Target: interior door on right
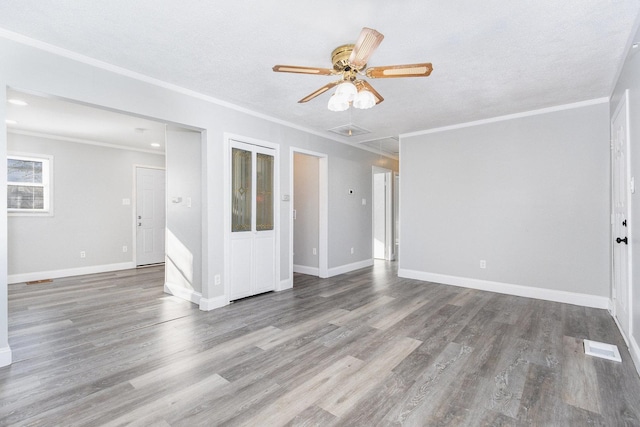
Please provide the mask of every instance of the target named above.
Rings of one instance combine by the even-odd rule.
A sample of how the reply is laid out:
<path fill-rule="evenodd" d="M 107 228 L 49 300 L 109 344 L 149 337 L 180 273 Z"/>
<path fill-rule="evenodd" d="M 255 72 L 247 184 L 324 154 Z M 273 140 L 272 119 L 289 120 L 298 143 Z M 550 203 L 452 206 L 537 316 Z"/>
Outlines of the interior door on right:
<path fill-rule="evenodd" d="M 613 280 L 614 314 L 624 334 L 628 339 L 630 330 L 629 256 L 629 246 L 630 242 L 628 218 L 628 168 L 627 113 L 626 97 L 623 98 L 614 116 L 611 127 L 613 150 L 613 165 L 612 188 L 613 222 L 612 226 L 613 248 Z"/>

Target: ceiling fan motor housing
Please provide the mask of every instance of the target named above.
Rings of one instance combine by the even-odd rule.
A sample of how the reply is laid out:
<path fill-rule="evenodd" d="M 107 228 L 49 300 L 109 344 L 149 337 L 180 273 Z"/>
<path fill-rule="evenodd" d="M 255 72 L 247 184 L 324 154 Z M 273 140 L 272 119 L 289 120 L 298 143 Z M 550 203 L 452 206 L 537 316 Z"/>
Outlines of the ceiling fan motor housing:
<path fill-rule="evenodd" d="M 355 78 L 355 74 L 362 69 L 366 68 L 366 64 L 359 68 L 355 68 L 350 64 L 349 59 L 354 48 L 355 44 L 345 44 L 347 45 L 342 45 L 333 50 L 331 57 L 332 62 L 334 70 L 341 73 L 347 73 L 351 75 Z M 347 74 L 344 75 L 347 77 Z M 352 80 L 351 78 L 348 79 Z"/>

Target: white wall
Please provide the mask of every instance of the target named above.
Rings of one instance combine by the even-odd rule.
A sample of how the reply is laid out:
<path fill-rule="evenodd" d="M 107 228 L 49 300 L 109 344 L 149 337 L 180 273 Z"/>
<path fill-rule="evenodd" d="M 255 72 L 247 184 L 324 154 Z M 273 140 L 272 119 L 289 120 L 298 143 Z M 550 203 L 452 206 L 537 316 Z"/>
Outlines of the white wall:
<path fill-rule="evenodd" d="M 375 173 L 373 176 L 374 183 L 373 212 L 373 245 L 374 243 L 373 254 L 374 258 L 385 259 L 386 255 L 386 233 L 386 216 L 387 212 L 385 184 L 386 182 L 386 173 Z"/>
<path fill-rule="evenodd" d="M 320 205 L 319 158 L 314 156 L 294 152 L 294 207 L 296 214 L 294 222 L 294 271 L 309 274 L 318 275 L 319 261 L 318 249 L 319 245 L 319 211 Z M 315 247 L 316 253 L 312 253 Z"/>
<path fill-rule="evenodd" d="M 228 133 L 280 144 L 282 153 L 287 153 L 292 146 L 328 155 L 329 169 L 329 268 L 335 272 L 371 261 L 371 165 L 397 170 L 397 162 L 363 150 L 331 140 L 265 116 L 253 113 L 187 90 L 59 49 L 55 49 L 32 40 L 20 37 L 18 41 L 0 38 L 0 86 L 55 96 L 133 114 L 204 131 L 206 143 L 201 147 L 202 183 L 201 227 L 202 293 L 201 307 L 214 308 L 223 299 L 225 276 L 223 191 L 224 175 L 224 134 Z M 0 365 L 6 364 L 10 357 L 7 332 L 6 281 L 6 248 L 0 247 Z M 289 246 L 290 202 L 280 201 L 280 282 L 289 281 Z M 0 168 L 0 198 L 5 205 L 0 205 L 0 238 L 6 231 L 6 164 Z M 289 194 L 291 166 L 287 158 L 280 157 L 280 194 Z M 0 158 L 6 154 L 6 125 L 0 121 Z M 6 116 L 5 108 L 6 92 L 1 90 L 0 119 Z M 213 278 L 220 274 L 223 283 L 216 285 Z M 348 187 L 356 190 L 353 196 L 346 195 Z M 361 206 L 361 198 L 367 199 L 367 206 Z M 355 254 L 349 254 L 352 246 Z"/>
<path fill-rule="evenodd" d="M 202 295 L 202 188 L 201 179 L 202 137 L 200 133 L 186 130 L 167 130 L 166 146 L 167 166 L 167 202 L 166 277 L 166 285 L 173 295 L 184 297 L 196 303 L 200 302 L 192 295 Z"/>
<path fill-rule="evenodd" d="M 8 216 L 8 272 L 12 282 L 69 276 L 94 271 L 133 268 L 133 210 L 135 206 L 133 198 L 134 183 L 133 164 L 164 167 L 164 154 L 154 154 L 58 140 L 49 138 L 10 133 L 8 137 L 8 150 L 11 152 L 53 156 L 53 189 L 52 194 L 53 216 Z M 86 258 L 79 258 L 80 251 L 86 252 Z M 123 199 L 129 199 L 130 205 L 123 205 Z M 128 252 L 123 253 L 122 246 L 128 246 Z"/>
<path fill-rule="evenodd" d="M 605 99 L 575 107 L 441 131 L 401 137 L 400 275 L 453 284 L 606 308 L 610 294 L 609 191 L 610 184 L 608 106 Z M 480 269 L 480 260 L 486 260 L 486 269 Z"/>
<path fill-rule="evenodd" d="M 630 144 L 631 148 L 629 153 L 631 169 L 630 174 L 635 177 L 636 191 L 631 196 L 630 202 L 632 215 L 628 222 L 631 234 L 632 262 L 632 274 L 631 278 L 632 288 L 631 296 L 632 324 L 630 341 L 632 354 L 640 373 L 640 53 L 635 51 L 627 59 L 621 74 L 611 98 L 611 115 L 623 96 L 625 89 L 629 90 L 629 107 Z M 633 40 L 636 41 L 640 40 L 640 32 L 638 32 Z"/>

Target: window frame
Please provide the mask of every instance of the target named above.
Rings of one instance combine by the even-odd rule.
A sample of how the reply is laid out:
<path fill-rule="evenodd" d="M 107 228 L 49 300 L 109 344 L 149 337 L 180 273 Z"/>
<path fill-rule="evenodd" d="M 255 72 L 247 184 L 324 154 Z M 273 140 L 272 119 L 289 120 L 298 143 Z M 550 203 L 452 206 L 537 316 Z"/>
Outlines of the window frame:
<path fill-rule="evenodd" d="M 39 187 L 43 188 L 43 209 L 9 208 L 7 199 L 7 212 L 9 216 L 53 216 L 53 156 L 48 155 L 24 153 L 15 153 L 9 152 L 6 157 L 7 161 L 7 192 L 9 191 L 9 187 L 18 185 L 22 186 Z M 38 162 L 42 164 L 42 184 L 37 184 L 26 182 L 9 181 L 9 173 L 8 160 L 20 160 L 25 161 Z"/>

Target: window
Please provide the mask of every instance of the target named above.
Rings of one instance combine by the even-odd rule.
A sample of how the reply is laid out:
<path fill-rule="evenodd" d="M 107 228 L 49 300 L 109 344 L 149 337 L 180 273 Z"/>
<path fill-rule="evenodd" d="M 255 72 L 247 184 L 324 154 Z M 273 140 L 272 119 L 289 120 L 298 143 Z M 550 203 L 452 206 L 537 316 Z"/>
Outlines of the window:
<path fill-rule="evenodd" d="M 51 158 L 45 157 L 7 155 L 7 168 L 8 172 L 7 181 L 8 185 L 7 192 L 7 206 L 10 213 L 50 213 L 50 168 Z"/>

